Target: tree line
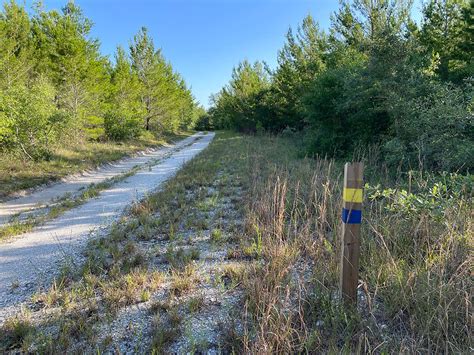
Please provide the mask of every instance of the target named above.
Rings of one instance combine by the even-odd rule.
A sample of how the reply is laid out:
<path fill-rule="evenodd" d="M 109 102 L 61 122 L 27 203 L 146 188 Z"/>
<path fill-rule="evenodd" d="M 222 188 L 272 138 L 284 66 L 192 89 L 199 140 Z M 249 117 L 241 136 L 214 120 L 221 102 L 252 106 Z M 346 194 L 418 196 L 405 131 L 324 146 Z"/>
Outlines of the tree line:
<path fill-rule="evenodd" d="M 22 5 L 11 0 L 5 3 L 0 14 L 0 152 L 19 155 L 26 159 L 39 160 L 48 158 L 55 147 L 89 139 L 100 140 L 108 139 L 121 140 L 136 138 L 145 131 L 151 131 L 155 134 L 181 129 L 190 126 L 200 110 L 188 86 L 155 45 L 146 28 L 142 28 L 134 37 L 128 50 L 118 46 L 113 61 L 101 54 L 99 41 L 91 37 L 92 23 L 71 0 L 60 10 L 45 11 L 40 2 L 35 4 L 31 16 Z"/>
<path fill-rule="evenodd" d="M 311 16 L 307 16 L 294 32 L 290 27 L 284 46 L 278 53 L 278 66 L 272 70 L 264 63 L 243 61 L 234 68 L 230 82 L 211 98 L 212 105 L 207 114 L 200 118 L 200 126 L 236 129 L 245 132 L 269 131 L 287 134 L 303 130 L 306 153 L 348 157 L 359 148 L 376 147 L 384 162 L 395 167 L 405 169 L 422 167 L 437 170 L 470 170 L 474 165 L 474 122 L 473 118 L 474 50 L 474 0 L 429 0 L 423 4 L 421 23 L 416 23 L 411 17 L 412 0 L 343 0 L 331 19 L 329 31 L 323 31 Z"/>

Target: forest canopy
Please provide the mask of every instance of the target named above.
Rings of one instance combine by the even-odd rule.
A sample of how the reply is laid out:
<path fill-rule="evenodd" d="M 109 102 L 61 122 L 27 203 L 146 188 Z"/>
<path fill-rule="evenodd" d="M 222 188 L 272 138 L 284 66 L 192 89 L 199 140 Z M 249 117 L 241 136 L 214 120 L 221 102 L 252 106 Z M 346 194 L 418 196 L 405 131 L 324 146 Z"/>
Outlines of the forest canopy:
<path fill-rule="evenodd" d="M 411 17 L 412 1 L 406 0 L 345 0 L 340 2 L 339 10 L 332 16 L 330 29 L 324 32 L 309 14 L 295 30 L 289 28 L 284 46 L 278 53 L 278 66 L 274 69 L 268 68 L 264 63 L 243 61 L 234 68 L 230 82 L 212 98 L 213 104 L 207 115 L 202 117 L 202 124 L 208 127 L 231 128 L 246 132 L 265 131 L 291 133 L 302 131 L 305 138 L 305 154 L 349 157 L 360 148 L 374 147 L 387 165 L 403 169 L 426 168 L 434 170 L 465 171 L 474 168 L 473 75 L 474 77 L 474 0 L 430 0 L 424 2 L 421 21 L 417 24 Z"/>
<path fill-rule="evenodd" d="M 174 131 L 188 127 L 203 109 L 198 106 L 186 82 L 165 58 L 161 50 L 156 47 L 146 28 L 140 29 L 126 49 L 118 47 L 113 60 L 101 54 L 99 41 L 90 36 L 92 23 L 71 0 L 60 10 L 46 11 L 40 3 L 36 3 L 30 14 L 23 6 L 11 0 L 5 2 L 0 14 L 0 152 L 17 155 L 25 159 L 38 160 L 47 159 L 55 147 L 85 140 L 120 140 L 133 139 L 147 131 L 158 134 Z"/>

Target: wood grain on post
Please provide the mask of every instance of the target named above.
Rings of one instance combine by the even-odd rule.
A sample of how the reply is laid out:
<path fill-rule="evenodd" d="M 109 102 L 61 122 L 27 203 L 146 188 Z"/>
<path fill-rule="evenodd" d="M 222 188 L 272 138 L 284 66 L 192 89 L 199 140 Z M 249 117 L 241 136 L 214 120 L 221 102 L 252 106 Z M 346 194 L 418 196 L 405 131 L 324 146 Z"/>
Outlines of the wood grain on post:
<path fill-rule="evenodd" d="M 341 262 L 341 272 L 340 285 L 342 298 L 345 303 L 356 305 L 357 301 L 357 293 L 360 249 L 360 231 L 362 215 L 363 185 L 363 164 L 359 162 L 357 163 L 346 163 L 344 170 L 343 210 L 342 213 L 343 224 L 342 239 Z"/>

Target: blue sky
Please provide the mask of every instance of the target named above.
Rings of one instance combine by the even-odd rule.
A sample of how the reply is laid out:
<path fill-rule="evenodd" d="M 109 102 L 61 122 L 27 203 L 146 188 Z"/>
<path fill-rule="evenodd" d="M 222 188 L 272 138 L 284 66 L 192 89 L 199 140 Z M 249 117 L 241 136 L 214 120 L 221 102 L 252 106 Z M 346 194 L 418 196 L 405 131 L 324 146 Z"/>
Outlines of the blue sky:
<path fill-rule="evenodd" d="M 165 56 L 183 76 L 199 102 L 207 107 L 209 95 L 218 91 L 229 80 L 232 68 L 241 60 L 264 60 L 273 68 L 276 63 L 277 50 L 284 44 L 284 36 L 290 26 L 296 27 L 307 14 L 311 13 L 324 29 L 328 28 L 331 14 L 338 8 L 338 0 L 144 0 L 76 0 L 75 2 L 82 8 L 86 16 L 94 22 L 92 35 L 100 40 L 102 53 L 112 58 L 117 44 L 127 48 L 133 35 L 143 26 L 147 27 L 154 40 L 157 47 L 161 47 Z M 67 0 L 43 0 L 46 9 L 60 9 Z M 33 1 L 26 0 L 27 7 Z"/>

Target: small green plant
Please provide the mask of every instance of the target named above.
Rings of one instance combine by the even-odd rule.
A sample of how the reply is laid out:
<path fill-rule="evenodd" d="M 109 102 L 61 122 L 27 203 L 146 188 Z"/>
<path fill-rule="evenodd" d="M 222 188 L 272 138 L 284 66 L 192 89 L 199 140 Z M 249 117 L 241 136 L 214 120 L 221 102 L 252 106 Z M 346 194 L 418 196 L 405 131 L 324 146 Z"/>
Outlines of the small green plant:
<path fill-rule="evenodd" d="M 141 300 L 142 302 L 146 302 L 150 300 L 151 294 L 149 290 L 148 289 L 144 289 L 141 294 Z"/>
<path fill-rule="evenodd" d="M 152 322 L 152 342 L 151 347 L 152 353 L 157 354 L 161 354 L 165 353 L 166 346 L 176 340 L 181 333 L 180 327 L 182 322 L 182 318 L 178 311 L 177 307 L 170 307 L 165 309 L 164 313 L 160 312 L 155 315 Z"/>
<path fill-rule="evenodd" d="M 198 248 L 193 248 L 185 249 L 180 247 L 180 248 L 175 249 L 171 244 L 167 250 L 165 255 L 166 259 L 170 265 L 174 268 L 178 269 L 182 269 L 186 267 L 190 263 L 195 260 L 198 260 L 200 256 L 200 252 Z"/>
<path fill-rule="evenodd" d="M 172 273 L 172 280 L 170 288 L 173 295 L 179 297 L 185 293 L 191 290 L 196 284 L 199 281 L 197 277 L 195 268 L 188 264 L 183 271 Z"/>
<path fill-rule="evenodd" d="M 192 297 L 188 302 L 187 307 L 190 313 L 194 313 L 200 310 L 201 310 L 204 305 L 204 298 L 201 294 L 200 296 Z"/>
<path fill-rule="evenodd" d="M 263 247 L 262 234 L 258 226 L 254 224 L 255 235 L 254 233 L 253 239 L 252 239 L 250 244 L 245 240 L 243 241 L 242 250 L 242 251 L 245 256 L 253 258 L 254 257 L 261 257 L 262 255 Z"/>
<path fill-rule="evenodd" d="M 0 336 L 0 351 L 2 348 L 6 351 L 6 349 L 27 347 L 27 346 L 33 335 L 35 330 L 30 321 L 26 315 L 20 315 L 7 319 L 1 329 Z"/>
<path fill-rule="evenodd" d="M 222 243 L 224 240 L 224 235 L 221 229 L 219 228 L 214 228 L 211 233 L 210 238 L 213 243 L 218 244 Z"/>
<path fill-rule="evenodd" d="M 197 206 L 200 211 L 204 212 L 208 212 L 214 209 L 217 205 L 219 199 L 219 195 L 217 192 L 209 197 L 199 202 Z"/>

